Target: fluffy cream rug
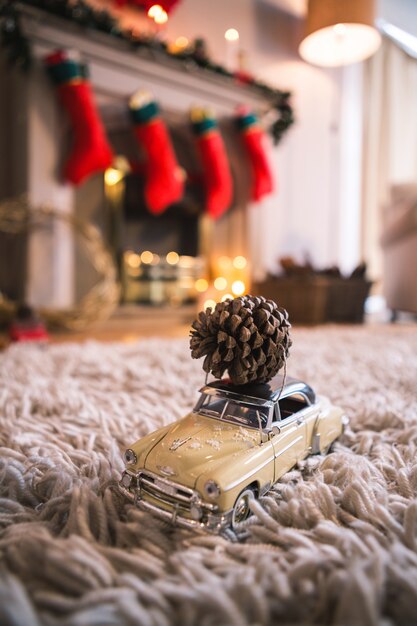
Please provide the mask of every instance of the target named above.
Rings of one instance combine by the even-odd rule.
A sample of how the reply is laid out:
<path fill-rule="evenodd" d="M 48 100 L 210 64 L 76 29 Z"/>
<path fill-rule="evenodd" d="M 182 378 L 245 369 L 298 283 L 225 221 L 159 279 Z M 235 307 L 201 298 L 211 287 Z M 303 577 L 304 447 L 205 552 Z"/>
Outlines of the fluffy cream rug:
<path fill-rule="evenodd" d="M 313 457 L 285 476 L 269 495 L 256 504 L 250 536 L 244 543 L 234 544 L 224 539 L 173 529 L 125 503 L 114 487 L 123 467 L 122 454 L 126 446 L 145 433 L 182 416 L 194 403 L 204 378 L 200 363 L 190 359 L 186 340 L 148 340 L 132 345 L 94 343 L 53 345 L 43 349 L 33 346 L 13 346 L 0 356 L 0 623 L 4 626 L 114 626 L 216 625 L 323 624 L 362 626 L 417 623 L 417 338 L 416 327 L 327 327 L 293 331 L 294 344 L 288 365 L 288 373 L 306 380 L 317 390 L 345 408 L 351 419 L 351 427 L 328 457 Z"/>

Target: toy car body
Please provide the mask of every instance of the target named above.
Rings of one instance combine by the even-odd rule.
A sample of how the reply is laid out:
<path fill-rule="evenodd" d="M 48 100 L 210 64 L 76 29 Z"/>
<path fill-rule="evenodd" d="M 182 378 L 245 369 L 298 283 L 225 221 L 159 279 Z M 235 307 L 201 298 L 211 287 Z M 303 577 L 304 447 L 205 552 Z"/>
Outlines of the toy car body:
<path fill-rule="evenodd" d="M 327 398 L 317 397 L 310 386 L 298 380 L 277 376 L 268 384 L 235 386 L 226 381 L 213 382 L 200 389 L 201 396 L 194 410 L 181 420 L 159 429 L 136 442 L 125 454 L 126 468 L 119 484 L 122 493 L 141 508 L 182 527 L 199 529 L 219 533 L 228 529 L 235 530 L 250 515 L 250 498 L 262 496 L 292 467 L 310 454 L 326 452 L 335 439 L 341 434 L 348 422 L 343 410 L 332 405 Z"/>

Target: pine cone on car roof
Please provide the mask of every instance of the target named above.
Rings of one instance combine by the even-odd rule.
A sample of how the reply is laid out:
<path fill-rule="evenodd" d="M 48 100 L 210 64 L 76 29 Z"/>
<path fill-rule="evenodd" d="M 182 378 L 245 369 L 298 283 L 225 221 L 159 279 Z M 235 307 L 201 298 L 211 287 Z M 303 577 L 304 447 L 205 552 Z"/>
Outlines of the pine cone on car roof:
<path fill-rule="evenodd" d="M 279 306 L 273 301 L 260 296 L 247 295 L 217 303 L 213 311 L 211 306 L 198 314 L 198 318 L 192 324 L 190 344 L 192 358 L 205 357 L 203 368 L 205 372 L 212 373 L 215 378 L 222 378 L 226 370 L 233 384 L 240 385 L 252 382 L 268 382 L 284 365 L 292 342 L 289 333 L 290 325 L 287 311 Z"/>

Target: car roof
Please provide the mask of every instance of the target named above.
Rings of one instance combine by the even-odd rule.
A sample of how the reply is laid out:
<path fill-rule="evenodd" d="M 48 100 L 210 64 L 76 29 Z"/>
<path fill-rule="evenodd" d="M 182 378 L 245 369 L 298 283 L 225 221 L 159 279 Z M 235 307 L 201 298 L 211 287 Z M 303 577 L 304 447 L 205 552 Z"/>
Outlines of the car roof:
<path fill-rule="evenodd" d="M 227 379 L 210 382 L 199 391 L 210 394 L 216 391 L 224 392 L 227 396 L 235 396 L 240 401 L 249 403 L 254 400 L 261 404 L 268 404 L 275 403 L 278 399 L 282 399 L 294 393 L 301 393 L 307 397 L 312 405 L 316 399 L 315 393 L 311 387 L 306 383 L 295 378 L 284 376 L 279 374 L 267 383 L 251 383 L 243 385 L 234 385 Z"/>

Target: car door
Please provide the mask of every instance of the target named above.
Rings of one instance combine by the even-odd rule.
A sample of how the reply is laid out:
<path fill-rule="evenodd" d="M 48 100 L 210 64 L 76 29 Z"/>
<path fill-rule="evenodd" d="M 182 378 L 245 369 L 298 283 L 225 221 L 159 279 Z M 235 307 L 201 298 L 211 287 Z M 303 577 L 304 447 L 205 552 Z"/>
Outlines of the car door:
<path fill-rule="evenodd" d="M 273 424 L 273 434 L 272 441 L 274 449 L 275 471 L 275 480 L 278 480 L 283 474 L 289 470 L 300 460 L 306 456 L 307 440 L 307 433 L 306 418 L 310 407 L 298 397 L 290 397 L 280 400 L 276 415 L 277 419 Z"/>
<path fill-rule="evenodd" d="M 303 420 L 305 426 L 304 433 L 304 445 L 303 449 L 299 451 L 299 455 L 297 460 L 301 460 L 310 454 L 312 450 L 312 439 L 319 413 L 319 403 L 311 404 L 308 398 L 302 393 L 297 392 L 289 395 L 281 401 L 280 400 L 281 417 L 291 415 Z"/>
<path fill-rule="evenodd" d="M 305 444 L 305 424 L 304 420 L 294 416 L 285 419 L 278 425 L 279 432 L 272 437 L 272 442 L 274 450 L 275 480 L 278 480 L 282 475 L 293 467 L 299 459 L 303 457 Z"/>
<path fill-rule="evenodd" d="M 314 442 L 313 440 L 313 436 L 316 431 L 318 420 L 321 415 L 320 404 L 316 402 L 303 411 L 304 415 L 304 419 L 306 426 L 306 447 L 305 451 L 304 456 L 305 457 L 314 452 L 313 447 Z"/>

